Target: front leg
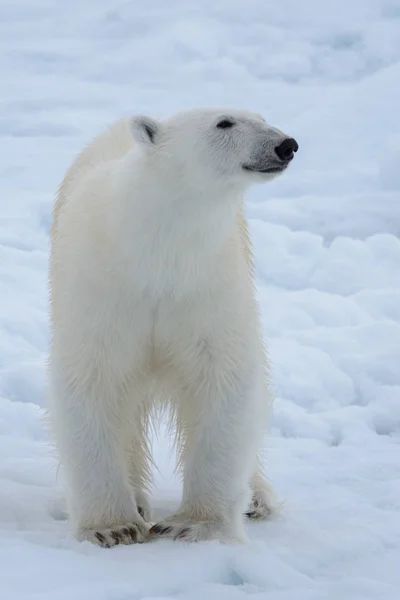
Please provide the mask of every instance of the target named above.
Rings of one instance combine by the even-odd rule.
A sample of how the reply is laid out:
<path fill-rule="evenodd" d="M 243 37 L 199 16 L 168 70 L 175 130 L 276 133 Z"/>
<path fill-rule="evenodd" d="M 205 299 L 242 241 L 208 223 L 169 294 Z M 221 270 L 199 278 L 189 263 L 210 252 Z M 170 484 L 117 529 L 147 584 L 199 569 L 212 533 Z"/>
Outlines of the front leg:
<path fill-rule="evenodd" d="M 198 343 L 199 353 L 192 348 L 180 357 L 182 362 L 180 377 L 182 382 L 182 365 L 184 365 L 184 383 L 181 387 L 177 406 L 178 422 L 183 448 L 182 456 L 184 481 L 182 502 L 179 512 L 152 527 L 151 534 L 191 541 L 216 539 L 225 542 L 244 542 L 246 538 L 244 530 L 244 516 L 251 497 L 249 482 L 253 471 L 263 427 L 266 405 L 263 394 L 264 380 L 262 356 L 257 344 L 244 338 L 237 348 L 229 354 L 229 341 L 219 340 L 215 343 L 209 339 Z"/>
<path fill-rule="evenodd" d="M 110 388 L 106 380 L 97 376 L 87 377 L 90 383 L 70 378 L 71 383 L 67 384 L 66 370 L 53 365 L 51 367 L 51 392 L 50 413 L 61 463 L 65 471 L 69 514 L 75 536 L 80 541 L 86 540 L 104 547 L 141 542 L 147 537 L 149 527 L 139 513 L 129 486 L 124 459 L 122 434 L 125 426 L 124 396 L 118 394 L 118 386 Z"/>

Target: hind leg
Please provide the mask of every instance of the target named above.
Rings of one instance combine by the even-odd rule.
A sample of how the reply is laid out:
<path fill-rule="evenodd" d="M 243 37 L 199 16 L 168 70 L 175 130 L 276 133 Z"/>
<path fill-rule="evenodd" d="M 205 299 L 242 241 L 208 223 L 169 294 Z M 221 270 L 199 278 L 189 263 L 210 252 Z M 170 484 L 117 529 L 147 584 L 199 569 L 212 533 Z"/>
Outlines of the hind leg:
<path fill-rule="evenodd" d="M 263 472 L 261 463 L 258 457 L 257 462 L 257 468 L 250 480 L 250 486 L 252 494 L 252 498 L 250 503 L 246 512 L 246 516 L 252 519 L 264 519 L 269 517 L 276 510 L 277 506 L 273 491 Z"/>
<path fill-rule="evenodd" d="M 142 400 L 130 421 L 129 437 L 130 441 L 127 458 L 129 483 L 133 492 L 134 500 L 140 515 L 146 523 L 151 523 L 151 509 L 149 499 L 149 490 L 151 482 L 151 468 L 152 464 L 150 443 L 149 438 L 150 414 L 150 402 L 147 394 L 143 394 Z M 136 390 L 136 399 L 138 394 Z"/>

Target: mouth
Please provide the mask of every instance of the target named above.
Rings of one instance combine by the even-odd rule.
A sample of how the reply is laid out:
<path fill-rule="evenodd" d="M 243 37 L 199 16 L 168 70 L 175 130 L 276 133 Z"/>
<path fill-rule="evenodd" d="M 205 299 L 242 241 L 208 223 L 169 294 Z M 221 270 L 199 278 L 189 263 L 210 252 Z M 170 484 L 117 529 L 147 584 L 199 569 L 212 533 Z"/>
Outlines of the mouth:
<path fill-rule="evenodd" d="M 242 168 L 247 171 L 261 173 L 267 173 L 265 174 L 272 173 L 279 173 L 283 171 L 287 168 L 289 163 L 284 163 L 278 166 L 277 166 L 261 168 L 256 166 L 247 165 L 243 165 Z"/>

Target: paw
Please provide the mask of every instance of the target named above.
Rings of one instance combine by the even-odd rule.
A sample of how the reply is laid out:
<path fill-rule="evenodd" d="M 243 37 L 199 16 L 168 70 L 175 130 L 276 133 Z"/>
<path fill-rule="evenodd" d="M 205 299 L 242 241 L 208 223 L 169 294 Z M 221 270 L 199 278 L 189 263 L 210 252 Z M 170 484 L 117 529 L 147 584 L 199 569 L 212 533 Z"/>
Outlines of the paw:
<path fill-rule="evenodd" d="M 253 495 L 252 500 L 245 514 L 248 518 L 255 519 L 265 519 L 271 516 L 275 509 L 275 506 L 270 494 L 264 490 L 254 491 Z"/>
<path fill-rule="evenodd" d="M 136 501 L 137 509 L 139 514 L 146 523 L 151 523 L 151 508 L 149 502 L 145 493 L 141 491 L 136 493 Z"/>
<path fill-rule="evenodd" d="M 101 528 L 103 527 L 82 529 L 77 537 L 81 541 L 86 540 L 92 543 L 100 546 L 104 548 L 109 548 L 120 544 L 127 545 L 144 542 L 149 537 L 149 532 L 148 527 L 146 527 L 141 524 L 131 522 L 124 525 L 119 525 L 109 528 Z"/>
<path fill-rule="evenodd" d="M 151 523 L 151 511 L 150 507 L 143 504 L 137 504 L 137 509 L 139 514 L 143 519 L 146 523 Z"/>
<path fill-rule="evenodd" d="M 150 540 L 159 537 L 163 537 L 171 539 L 189 542 L 208 541 L 213 540 L 225 543 L 241 543 L 245 542 L 244 536 L 237 534 L 233 534 L 226 525 L 213 521 L 177 520 L 173 517 L 171 517 L 154 525 L 150 530 Z"/>

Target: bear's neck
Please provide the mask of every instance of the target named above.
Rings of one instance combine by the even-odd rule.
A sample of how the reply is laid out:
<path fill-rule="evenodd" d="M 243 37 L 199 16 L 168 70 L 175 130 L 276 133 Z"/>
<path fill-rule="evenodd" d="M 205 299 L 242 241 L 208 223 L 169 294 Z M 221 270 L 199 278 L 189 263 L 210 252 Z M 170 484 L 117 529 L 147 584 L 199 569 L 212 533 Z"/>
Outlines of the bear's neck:
<path fill-rule="evenodd" d="M 182 243 L 186 249 L 191 239 L 193 246 L 201 245 L 204 252 L 216 250 L 234 235 L 237 227 L 238 214 L 243 204 L 244 190 L 237 186 L 227 186 L 222 183 L 212 186 L 204 184 L 194 185 L 193 181 L 186 181 L 180 176 L 169 173 L 157 172 L 153 179 L 137 168 L 127 173 L 127 180 L 123 184 L 125 192 L 117 197 L 121 197 L 120 214 L 122 228 L 126 231 L 126 235 L 143 239 L 143 243 L 151 244 L 156 239 L 162 239 L 166 247 L 171 245 L 178 251 Z"/>
<path fill-rule="evenodd" d="M 119 238 L 117 244 L 120 264 L 124 272 L 131 270 L 133 277 L 137 277 L 136 269 L 140 271 L 139 279 L 144 282 L 147 278 L 156 283 L 157 290 L 165 290 L 176 281 L 186 282 L 186 289 L 190 288 L 194 289 L 208 278 L 215 276 L 216 265 L 222 264 L 220 257 L 226 254 L 232 246 L 237 246 L 239 221 L 239 213 L 242 207 L 243 194 L 239 191 L 218 189 L 214 192 L 210 189 L 196 190 L 192 188 L 188 191 L 183 185 L 176 185 L 170 178 L 149 180 L 142 177 L 140 176 L 130 177 L 125 181 L 123 194 L 116 193 L 115 197 L 121 200 L 116 212 L 118 219 L 115 223 Z"/>

